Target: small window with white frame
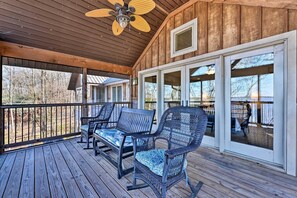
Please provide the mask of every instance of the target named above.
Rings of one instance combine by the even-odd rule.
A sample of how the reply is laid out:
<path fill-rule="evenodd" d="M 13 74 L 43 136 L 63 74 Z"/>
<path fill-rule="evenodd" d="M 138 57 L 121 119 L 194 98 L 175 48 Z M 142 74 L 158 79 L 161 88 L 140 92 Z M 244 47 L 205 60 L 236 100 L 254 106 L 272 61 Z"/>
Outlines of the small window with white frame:
<path fill-rule="evenodd" d="M 195 18 L 195 19 L 176 28 L 171 31 L 171 58 L 178 56 L 198 50 L 197 49 L 197 18 Z"/>

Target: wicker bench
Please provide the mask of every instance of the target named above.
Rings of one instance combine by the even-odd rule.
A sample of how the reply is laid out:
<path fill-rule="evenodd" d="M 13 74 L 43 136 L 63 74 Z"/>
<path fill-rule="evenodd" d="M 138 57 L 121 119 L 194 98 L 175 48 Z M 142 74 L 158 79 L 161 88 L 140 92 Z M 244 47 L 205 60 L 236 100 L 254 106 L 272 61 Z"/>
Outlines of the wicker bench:
<path fill-rule="evenodd" d="M 133 167 L 128 168 L 124 170 L 122 165 L 123 159 L 133 156 L 133 142 L 130 134 L 150 134 L 154 117 L 155 111 L 135 109 L 123 108 L 120 114 L 118 121 L 115 123 L 116 126 L 112 128 L 95 128 L 93 136 L 93 147 L 95 155 L 100 154 L 110 161 L 113 165 L 117 167 L 118 171 L 118 177 L 119 179 L 123 176 L 133 171 Z M 117 155 L 116 159 L 112 158 L 109 152 L 111 151 L 115 152 Z M 114 124 L 110 122 L 109 124 Z"/>

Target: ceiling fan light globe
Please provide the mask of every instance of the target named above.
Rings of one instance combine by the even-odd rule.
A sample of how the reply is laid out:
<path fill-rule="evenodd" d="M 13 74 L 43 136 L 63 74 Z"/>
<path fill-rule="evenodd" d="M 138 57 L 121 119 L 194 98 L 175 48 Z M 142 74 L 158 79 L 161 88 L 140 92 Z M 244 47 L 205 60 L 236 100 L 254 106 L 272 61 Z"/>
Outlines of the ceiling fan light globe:
<path fill-rule="evenodd" d="M 117 20 L 120 26 L 121 26 L 124 30 L 125 26 L 126 28 L 129 22 L 129 17 L 128 17 L 124 15 L 120 16 L 119 17 L 118 15 Z"/>

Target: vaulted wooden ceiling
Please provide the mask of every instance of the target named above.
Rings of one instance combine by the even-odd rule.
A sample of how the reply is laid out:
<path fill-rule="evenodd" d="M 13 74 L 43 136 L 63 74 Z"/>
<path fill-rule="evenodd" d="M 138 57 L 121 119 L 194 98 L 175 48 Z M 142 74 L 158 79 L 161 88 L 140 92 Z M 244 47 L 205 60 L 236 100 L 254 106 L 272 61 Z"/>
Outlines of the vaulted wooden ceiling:
<path fill-rule="evenodd" d="M 144 16 L 151 26 L 151 32 L 147 33 L 140 32 L 133 28 L 125 30 L 121 36 L 115 37 L 111 30 L 111 25 L 114 19 L 112 17 L 95 19 L 85 17 L 84 13 L 91 10 L 99 8 L 113 8 L 113 6 L 105 0 L 16 0 L 2 0 L 0 3 L 0 40 L 8 41 L 40 48 L 84 57 L 107 62 L 129 66 L 133 66 L 137 59 L 158 29 L 168 14 L 189 0 L 156 0 L 157 7 L 150 13 Z"/>

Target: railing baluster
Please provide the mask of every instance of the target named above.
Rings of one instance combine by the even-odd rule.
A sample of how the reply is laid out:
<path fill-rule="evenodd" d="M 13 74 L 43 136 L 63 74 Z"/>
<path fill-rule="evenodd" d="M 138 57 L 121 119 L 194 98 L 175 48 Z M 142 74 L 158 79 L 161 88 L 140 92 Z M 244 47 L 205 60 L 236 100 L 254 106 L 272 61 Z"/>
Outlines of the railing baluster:
<path fill-rule="evenodd" d="M 58 115 L 57 110 L 58 109 L 56 105 L 56 135 L 57 137 L 57 132 L 58 128 L 57 123 L 57 119 Z"/>
<path fill-rule="evenodd" d="M 28 106 L 28 142 L 30 139 L 30 109 Z"/>
<path fill-rule="evenodd" d="M 14 140 L 15 138 L 14 143 L 18 142 L 17 141 L 17 108 L 14 108 L 14 115 L 15 119 L 14 120 L 15 124 L 14 122 L 15 128 L 15 133 Z"/>
<path fill-rule="evenodd" d="M 22 107 L 21 109 L 21 120 L 22 118 L 21 125 L 21 130 L 22 138 L 21 136 L 22 140 L 22 142 L 24 141 L 23 138 L 24 133 L 23 135 L 24 127 L 24 123 L 23 125 L 24 121 L 24 111 Z"/>
<path fill-rule="evenodd" d="M 62 105 L 60 109 L 61 110 L 60 115 L 61 115 L 60 120 L 60 131 L 61 135 L 60 133 L 61 136 L 63 134 L 62 129 Z"/>
<path fill-rule="evenodd" d="M 39 139 L 40 139 L 44 137 L 43 129 L 42 114 L 42 109 L 40 106 L 39 111 L 39 115 L 40 113 L 39 118 Z"/>
<path fill-rule="evenodd" d="M 67 131 L 67 106 L 65 106 L 65 112 L 64 110 L 65 116 L 64 115 L 65 118 L 65 134 L 69 133 Z"/>
<path fill-rule="evenodd" d="M 10 144 L 10 110 L 11 110 L 9 107 L 8 112 L 8 144 Z"/>
<path fill-rule="evenodd" d="M 34 131 L 33 129 L 34 135 L 34 140 L 36 140 L 36 107 L 34 107 L 34 122 L 33 120 L 34 126 Z"/>
<path fill-rule="evenodd" d="M 51 109 L 51 127 L 50 125 L 51 129 L 50 136 L 51 138 L 53 133 L 53 128 L 52 123 L 53 125 L 53 121 L 52 118 L 53 120 L 52 115 L 52 106 L 50 107 Z"/>
<path fill-rule="evenodd" d="M 46 123 L 45 121 L 46 129 L 46 134 L 45 132 L 46 135 L 46 139 L 48 135 L 47 136 L 48 131 L 47 118 L 47 107 L 45 107 L 45 111 L 46 115 L 45 113 L 46 119 Z"/>
<path fill-rule="evenodd" d="M 72 109 L 70 105 L 70 133 L 73 133 L 71 126 L 71 109 Z"/>

